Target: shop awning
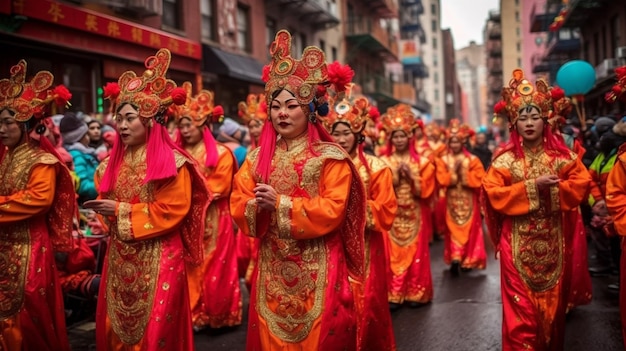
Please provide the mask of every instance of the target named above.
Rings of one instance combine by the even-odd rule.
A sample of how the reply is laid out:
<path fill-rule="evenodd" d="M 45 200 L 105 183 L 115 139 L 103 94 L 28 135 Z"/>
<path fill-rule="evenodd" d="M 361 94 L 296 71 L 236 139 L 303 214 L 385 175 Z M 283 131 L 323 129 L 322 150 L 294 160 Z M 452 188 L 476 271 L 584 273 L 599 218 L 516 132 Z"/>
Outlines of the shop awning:
<path fill-rule="evenodd" d="M 214 73 L 257 84 L 265 85 L 261 78 L 262 76 L 263 64 L 251 57 L 230 53 L 207 45 L 203 45 L 202 71 Z"/>

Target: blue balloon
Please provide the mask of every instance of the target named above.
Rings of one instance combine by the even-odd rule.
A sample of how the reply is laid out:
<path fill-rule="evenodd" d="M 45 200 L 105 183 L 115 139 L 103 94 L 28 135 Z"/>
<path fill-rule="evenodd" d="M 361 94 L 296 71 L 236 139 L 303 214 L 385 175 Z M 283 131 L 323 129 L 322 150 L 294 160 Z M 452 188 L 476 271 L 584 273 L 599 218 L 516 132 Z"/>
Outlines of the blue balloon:
<path fill-rule="evenodd" d="M 596 77 L 595 70 L 591 64 L 586 61 L 580 60 L 573 60 L 575 61 L 570 61 L 562 65 L 558 71 L 556 77 L 556 84 L 564 90 L 566 96 L 581 95 L 587 94 L 594 86 L 596 81 Z"/>

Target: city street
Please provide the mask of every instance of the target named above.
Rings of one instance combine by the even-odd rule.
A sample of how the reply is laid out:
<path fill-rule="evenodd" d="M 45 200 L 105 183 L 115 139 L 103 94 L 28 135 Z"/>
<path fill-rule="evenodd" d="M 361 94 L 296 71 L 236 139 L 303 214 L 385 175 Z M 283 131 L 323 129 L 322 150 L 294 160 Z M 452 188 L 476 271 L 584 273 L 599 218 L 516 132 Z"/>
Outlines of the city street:
<path fill-rule="evenodd" d="M 415 309 L 404 307 L 392 314 L 398 351 L 429 350 L 501 350 L 501 311 L 499 262 L 495 261 L 491 251 L 487 270 L 464 273 L 459 277 L 452 277 L 442 261 L 443 242 L 435 242 L 431 247 L 433 280 L 435 292 L 435 297 L 432 304 Z M 609 293 L 605 286 L 618 278 L 615 276 L 593 277 L 594 291 L 594 299 L 590 305 L 577 308 L 569 314 L 566 327 L 566 351 L 584 351 L 593 350 L 614 351 L 623 350 L 620 329 L 617 294 Z M 245 350 L 246 319 L 243 326 L 224 330 L 215 330 L 203 331 L 195 334 L 195 343 L 198 350 L 224 351 Z M 95 350 L 93 324 L 84 324 L 71 329 L 70 334 L 74 351 Z M 247 310 L 247 295 L 244 306 Z"/>

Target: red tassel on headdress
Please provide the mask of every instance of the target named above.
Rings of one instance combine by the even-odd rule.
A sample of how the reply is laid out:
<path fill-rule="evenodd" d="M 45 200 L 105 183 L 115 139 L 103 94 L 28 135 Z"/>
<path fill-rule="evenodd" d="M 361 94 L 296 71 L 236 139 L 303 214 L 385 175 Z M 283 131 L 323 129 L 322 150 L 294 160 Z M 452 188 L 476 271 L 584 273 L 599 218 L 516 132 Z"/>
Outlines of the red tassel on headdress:
<path fill-rule="evenodd" d="M 495 104 L 494 109 L 494 113 L 499 115 L 499 114 L 503 113 L 506 107 L 506 102 L 502 100 L 499 101 L 499 102 Z"/>
<path fill-rule="evenodd" d="M 64 106 L 68 103 L 72 96 L 72 95 L 68 89 L 63 85 L 59 85 L 53 89 L 52 93 L 54 97 L 54 101 L 57 106 Z"/>
<path fill-rule="evenodd" d="M 334 85 L 337 92 L 341 92 L 345 90 L 348 84 L 351 83 L 355 73 L 348 64 L 342 65 L 337 61 L 336 61 L 328 65 L 328 78 L 330 83 Z"/>
<path fill-rule="evenodd" d="M 113 82 L 109 82 L 104 86 L 103 93 L 103 97 L 105 98 L 109 98 L 113 101 L 119 95 L 121 91 L 120 87 L 117 83 Z"/>
<path fill-rule="evenodd" d="M 565 93 L 564 93 L 563 89 L 562 89 L 558 87 L 553 87 L 550 91 L 553 101 L 555 101 L 555 102 L 565 97 Z"/>
<path fill-rule="evenodd" d="M 368 113 L 371 120 L 375 123 L 377 123 L 379 119 L 380 115 L 380 112 L 376 106 L 371 106 Z"/>
<path fill-rule="evenodd" d="M 176 105 L 184 105 L 187 99 L 187 95 L 186 90 L 180 87 L 177 87 L 172 90 L 171 94 L 173 103 Z"/>
<path fill-rule="evenodd" d="M 268 82 L 270 77 L 270 69 L 271 69 L 270 65 L 266 65 L 263 67 L 262 74 L 262 79 L 264 82 Z"/>

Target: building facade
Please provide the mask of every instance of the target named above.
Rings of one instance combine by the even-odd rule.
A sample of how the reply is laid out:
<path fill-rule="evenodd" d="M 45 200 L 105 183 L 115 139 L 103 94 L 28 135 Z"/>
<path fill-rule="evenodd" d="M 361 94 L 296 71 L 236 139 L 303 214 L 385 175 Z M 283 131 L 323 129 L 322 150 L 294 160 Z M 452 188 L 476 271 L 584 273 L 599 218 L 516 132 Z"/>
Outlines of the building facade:
<path fill-rule="evenodd" d="M 487 111 L 491 113 L 496 102 L 500 100 L 502 88 L 508 81 L 504 84 L 503 71 L 502 44 L 502 26 L 500 14 L 498 10 L 491 10 L 485 26 L 484 34 L 484 38 L 486 54 L 487 95 Z"/>
<path fill-rule="evenodd" d="M 445 115 L 445 98 L 444 75 L 444 67 L 442 38 L 441 25 L 441 11 L 440 0 L 423 0 L 423 12 L 420 17 L 425 35 L 425 42 L 422 46 L 422 52 L 424 63 L 428 68 L 430 74 L 423 81 L 422 98 L 429 102 L 431 106 L 431 114 L 432 120 L 440 123 L 444 123 Z"/>
<path fill-rule="evenodd" d="M 518 68 L 522 68 L 522 14 L 520 0 L 500 0 L 500 10 L 502 38 L 501 42 L 502 48 L 502 67 L 504 72 L 502 84 L 507 84 L 514 69 Z"/>
<path fill-rule="evenodd" d="M 445 119 L 444 123 L 447 125 L 450 120 L 455 118 L 467 122 L 468 116 L 462 114 L 461 106 L 462 88 L 457 79 L 457 64 L 454 46 L 454 40 L 450 29 L 442 29 L 443 63 L 444 94 L 445 110 L 444 115 Z"/>
<path fill-rule="evenodd" d="M 467 113 L 466 122 L 471 126 L 475 128 L 482 126 L 487 126 L 490 122 L 490 112 L 487 108 L 487 96 L 488 90 L 487 83 L 486 54 L 487 52 L 484 45 L 479 45 L 472 41 L 469 46 L 460 49 L 456 51 L 457 65 L 456 63 L 457 74 L 460 86 L 467 99 Z"/>

